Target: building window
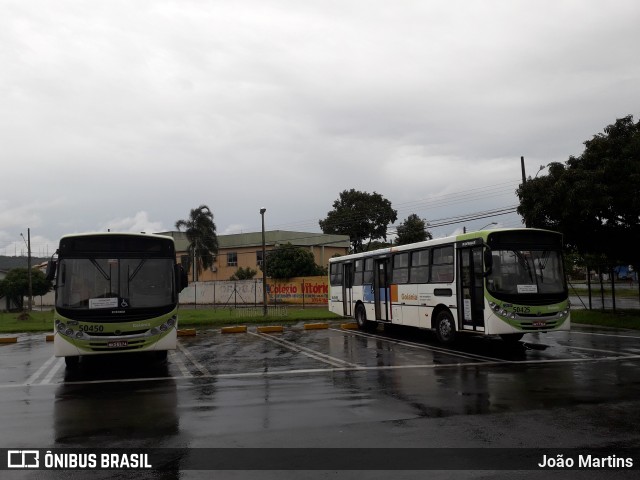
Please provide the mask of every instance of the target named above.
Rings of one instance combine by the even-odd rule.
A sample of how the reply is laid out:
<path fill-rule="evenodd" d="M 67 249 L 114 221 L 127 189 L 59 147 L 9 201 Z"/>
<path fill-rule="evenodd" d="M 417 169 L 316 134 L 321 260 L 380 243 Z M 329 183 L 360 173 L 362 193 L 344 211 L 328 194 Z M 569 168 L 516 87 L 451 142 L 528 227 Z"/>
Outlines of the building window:
<path fill-rule="evenodd" d="M 263 264 L 263 254 L 262 250 L 258 250 L 260 251 L 256 251 L 256 265 L 262 268 Z"/>
<path fill-rule="evenodd" d="M 231 253 L 227 253 L 227 266 L 237 266 L 238 262 L 237 257 L 237 252 L 229 252 Z"/>

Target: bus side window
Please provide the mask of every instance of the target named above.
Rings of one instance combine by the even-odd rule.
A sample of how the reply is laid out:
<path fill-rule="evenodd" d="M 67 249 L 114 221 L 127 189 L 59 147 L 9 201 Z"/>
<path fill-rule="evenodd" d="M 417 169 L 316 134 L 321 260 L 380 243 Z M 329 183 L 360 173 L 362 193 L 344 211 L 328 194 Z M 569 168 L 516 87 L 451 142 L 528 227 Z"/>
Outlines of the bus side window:
<path fill-rule="evenodd" d="M 453 252 L 453 246 L 446 246 L 444 247 L 437 247 L 432 250 L 432 259 L 431 282 L 434 283 L 449 283 L 453 281 L 454 275 Z"/>
<path fill-rule="evenodd" d="M 374 275 L 373 274 L 373 258 L 369 258 L 365 260 L 363 276 L 363 284 L 366 285 L 372 284 Z"/>
<path fill-rule="evenodd" d="M 429 278 L 429 264 L 430 250 L 421 250 L 412 252 L 411 256 L 410 279 L 411 283 L 427 283 Z"/>
<path fill-rule="evenodd" d="M 330 284 L 333 285 L 342 285 L 342 264 L 340 263 L 333 263 L 332 265 L 331 263 L 330 278 Z"/>
<path fill-rule="evenodd" d="M 364 267 L 364 261 L 363 259 L 359 259 L 355 261 L 354 270 L 354 278 L 353 285 L 362 285 L 363 283 Z"/>
<path fill-rule="evenodd" d="M 402 253 L 400 254 L 396 254 L 393 258 L 393 266 L 392 283 L 399 284 L 408 283 L 409 277 L 409 253 Z"/>

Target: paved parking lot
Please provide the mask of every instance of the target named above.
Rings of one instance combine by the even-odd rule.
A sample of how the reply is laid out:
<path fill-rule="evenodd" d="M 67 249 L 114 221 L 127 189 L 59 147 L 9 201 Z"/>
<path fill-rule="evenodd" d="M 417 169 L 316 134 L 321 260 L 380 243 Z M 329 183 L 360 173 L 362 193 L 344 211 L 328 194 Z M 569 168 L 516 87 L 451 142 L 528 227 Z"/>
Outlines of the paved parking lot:
<path fill-rule="evenodd" d="M 246 333 L 223 334 L 217 329 L 199 331 L 197 336 L 179 338 L 179 348 L 170 354 L 166 365 L 138 356 L 92 358 L 75 371 L 66 370 L 63 359 L 53 358 L 51 344 L 44 341 L 44 335 L 20 335 L 17 343 L 0 346 L 0 402 L 5 416 L 1 448 L 116 447 L 264 448 L 269 447 L 338 448 L 438 447 L 459 448 L 560 446 L 564 448 L 615 445 L 640 447 L 640 435 L 633 422 L 640 421 L 640 335 L 636 332 L 575 327 L 571 332 L 530 335 L 514 347 L 492 338 L 469 338 L 448 349 L 438 344 L 429 333 L 405 329 L 366 333 L 332 324 L 327 329 L 305 330 L 301 324 L 285 327 L 282 333 L 261 333 L 250 327 Z"/>

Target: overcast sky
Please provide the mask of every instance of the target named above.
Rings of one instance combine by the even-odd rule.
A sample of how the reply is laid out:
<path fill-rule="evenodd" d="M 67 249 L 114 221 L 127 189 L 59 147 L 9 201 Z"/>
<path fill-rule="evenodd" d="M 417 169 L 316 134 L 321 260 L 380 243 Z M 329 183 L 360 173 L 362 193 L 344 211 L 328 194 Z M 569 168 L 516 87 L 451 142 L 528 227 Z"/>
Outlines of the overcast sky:
<path fill-rule="evenodd" d="M 165 231 L 202 203 L 213 210 L 219 234 L 260 231 L 260 207 L 266 207 L 266 229 L 316 231 L 341 191 L 352 188 L 381 194 L 391 201 L 401 221 L 413 212 L 430 222 L 518 205 L 515 190 L 521 180 L 520 157 L 525 156 L 527 175 L 536 175 L 540 165 L 581 154 L 584 142 L 620 117 L 640 114 L 640 3 L 636 0 L 435 1 L 425 0 L 166 0 L 0 0 L 0 255 L 27 254 L 21 234 L 31 229 L 33 255 L 52 254 L 61 235 L 89 231 Z M 521 226 L 518 215 L 511 214 L 433 228 L 435 236 L 489 225 Z"/>

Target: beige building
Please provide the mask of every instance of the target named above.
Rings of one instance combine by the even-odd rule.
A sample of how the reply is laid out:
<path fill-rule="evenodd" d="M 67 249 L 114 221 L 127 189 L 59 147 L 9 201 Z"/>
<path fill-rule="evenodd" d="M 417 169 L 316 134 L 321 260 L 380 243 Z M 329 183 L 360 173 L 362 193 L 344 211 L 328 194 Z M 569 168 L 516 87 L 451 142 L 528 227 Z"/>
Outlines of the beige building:
<path fill-rule="evenodd" d="M 219 250 L 212 268 L 202 272 L 196 280 L 201 281 L 228 280 L 240 267 L 245 268 L 250 267 L 258 272 L 255 278 L 262 278 L 262 272 L 260 268 L 262 261 L 262 232 L 226 235 L 218 235 Z M 327 268 L 330 257 L 347 254 L 350 246 L 349 236 L 343 235 L 333 235 L 317 233 L 283 231 L 265 231 L 265 248 L 267 252 L 277 246 L 289 243 L 293 245 L 309 249 L 314 255 L 316 264 Z M 189 258 L 189 243 L 184 232 L 173 231 L 158 233 L 174 237 L 176 248 L 177 260 L 185 266 L 190 265 Z M 190 268 L 189 280 L 193 280 L 193 272 Z"/>

